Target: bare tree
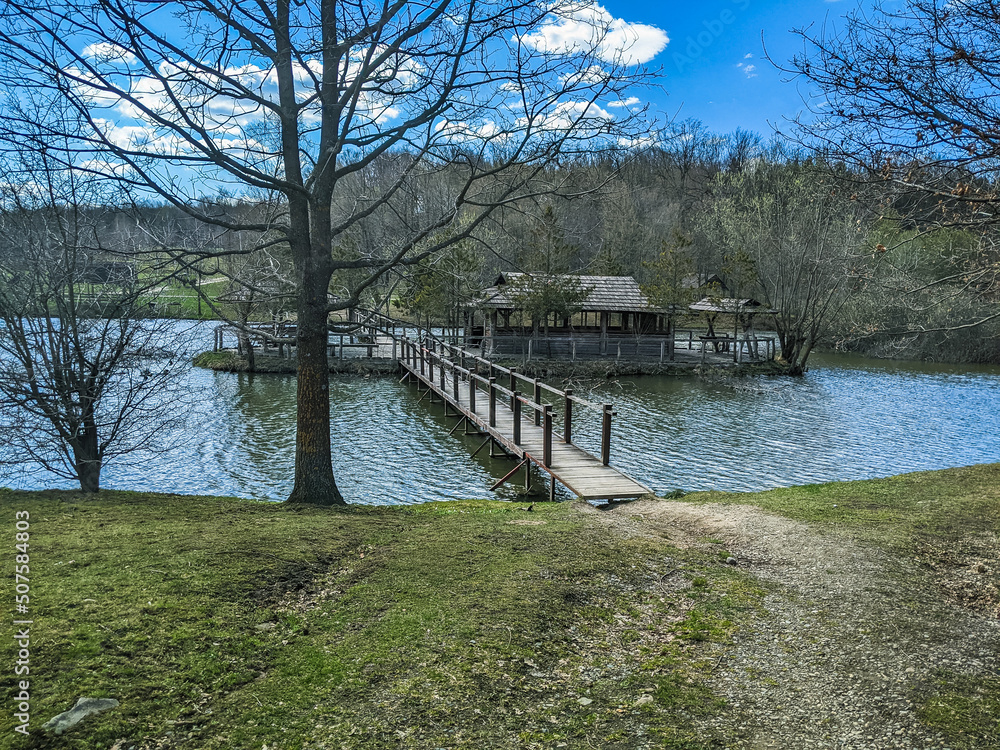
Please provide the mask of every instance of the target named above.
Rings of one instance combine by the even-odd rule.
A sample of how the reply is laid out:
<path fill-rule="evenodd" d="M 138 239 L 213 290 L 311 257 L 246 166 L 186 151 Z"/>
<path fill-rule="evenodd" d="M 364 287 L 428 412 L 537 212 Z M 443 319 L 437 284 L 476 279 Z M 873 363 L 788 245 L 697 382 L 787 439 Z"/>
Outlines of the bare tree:
<path fill-rule="evenodd" d="M 248 253 L 242 253 L 228 257 L 218 264 L 218 273 L 226 279 L 224 288 L 211 306 L 236 325 L 240 349 L 246 358 L 247 370 L 252 373 L 256 370 L 255 349 L 255 338 L 262 338 L 273 343 L 288 343 L 283 340 L 278 324 L 286 310 L 286 304 L 292 296 L 293 287 L 283 266 L 282 259 L 274 253 L 264 249 L 256 249 Z M 260 327 L 262 322 L 266 323 L 269 318 L 272 325 Z"/>
<path fill-rule="evenodd" d="M 77 480 L 85 493 L 99 491 L 102 467 L 125 456 L 137 461 L 146 453 L 166 448 L 163 433 L 183 420 L 184 409 L 178 399 L 177 376 L 184 370 L 187 358 L 177 352 L 178 337 L 169 322 L 147 319 L 148 300 L 133 264 L 122 262 L 102 245 L 99 232 L 108 197 L 88 178 L 14 145 L 7 152 L 0 185 L 0 425 L 8 444 L 6 452 L 21 464 L 33 463 L 63 478 Z"/>
<path fill-rule="evenodd" d="M 965 203 L 978 207 L 968 218 L 980 221 L 996 219 L 997 199 L 993 183 L 1000 146 L 1000 3 L 980 0 L 909 0 L 901 4 L 878 3 L 870 10 L 858 9 L 828 28 L 799 31 L 806 45 L 803 53 L 792 61 L 790 70 L 816 87 L 809 98 L 815 117 L 800 123 L 806 134 L 825 149 L 903 188 L 916 188 L 939 195 L 953 205 Z"/>
<path fill-rule="evenodd" d="M 722 175 L 716 182 L 716 197 L 711 210 L 704 217 L 706 233 L 726 254 L 730 268 L 728 275 L 732 294 L 738 297 L 760 294 L 760 301 L 777 311 L 774 319 L 783 357 L 792 374 L 801 374 L 814 347 L 829 335 L 832 323 L 857 286 L 851 283 L 863 254 L 866 235 L 857 218 L 858 207 L 826 172 L 791 164 L 760 163 L 752 172 Z M 743 277 L 742 282 L 733 284 L 734 277 Z"/>
<path fill-rule="evenodd" d="M 902 3 L 876 3 L 871 9 L 857 9 L 834 25 L 800 31 L 805 50 L 786 68 L 810 86 L 811 115 L 798 121 L 799 139 L 817 149 L 830 161 L 843 161 L 852 168 L 856 181 L 882 187 L 882 200 L 874 205 L 875 218 L 901 219 L 902 232 L 871 252 L 882 254 L 882 265 L 905 267 L 907 257 L 922 241 L 922 235 L 942 227 L 965 228 L 983 237 L 975 264 L 964 260 L 946 269 L 934 280 L 911 284 L 907 273 L 883 274 L 887 278 L 901 278 L 907 283 L 882 290 L 911 309 L 916 324 L 897 330 L 897 334 L 937 332 L 979 326 L 1000 316 L 995 304 L 1000 283 L 1000 260 L 991 237 L 1000 221 L 997 171 L 1000 166 L 1000 4 L 991 0 L 907 0 Z M 969 304 L 966 319 L 937 326 L 925 315 L 929 288 L 940 287 L 934 294 L 950 308 L 954 299 L 988 304 Z"/>
<path fill-rule="evenodd" d="M 624 100 L 648 74 L 634 63 L 650 56 L 634 47 L 635 39 L 598 6 L 571 0 L 527 2 L 321 0 L 298 4 L 282 0 L 133 0 L 127 3 L 72 0 L 53 5 L 32 0 L 5 0 L 0 32 L 0 51 L 23 86 L 59 92 L 85 119 L 90 129 L 77 140 L 77 160 L 141 193 L 156 195 L 202 220 L 235 230 L 253 230 L 286 246 L 294 262 L 297 303 L 298 396 L 295 480 L 289 500 L 319 504 L 343 503 L 333 477 L 326 345 L 330 312 L 356 305 L 387 275 L 473 233 L 498 206 L 559 187 L 537 180 L 541 170 L 564 155 L 646 142 L 650 128 L 638 111 L 612 117 L 601 103 Z M 229 194 L 278 194 L 273 213 L 254 223 L 238 223 L 205 199 L 199 187 L 204 179 L 230 183 Z M 352 240 L 352 230 L 370 221 L 392 221 L 399 229 L 391 244 L 370 246 Z M 424 201 L 426 187 L 439 180 L 448 187 L 447 201 Z M 335 277 L 351 280 L 344 294 L 332 302 L 328 293 Z M 436 243 L 426 241 L 461 218 L 465 224 Z M 593 31 L 569 43 L 561 30 L 570 27 Z M 5 127 L 18 132 L 25 126 L 13 112 Z"/>
<path fill-rule="evenodd" d="M 689 253 L 691 243 L 691 239 L 675 230 L 670 240 L 661 240 L 659 252 L 655 259 L 644 264 L 648 281 L 641 287 L 653 306 L 665 309 L 675 306 L 683 308 L 695 300 L 696 286 L 690 283 L 691 278 L 696 276 L 694 263 Z"/>

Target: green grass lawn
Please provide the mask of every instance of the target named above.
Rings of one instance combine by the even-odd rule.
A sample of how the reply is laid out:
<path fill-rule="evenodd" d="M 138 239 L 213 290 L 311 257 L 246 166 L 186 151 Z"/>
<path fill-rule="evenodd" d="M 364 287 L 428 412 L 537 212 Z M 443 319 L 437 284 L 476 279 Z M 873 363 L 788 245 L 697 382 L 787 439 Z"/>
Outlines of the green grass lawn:
<path fill-rule="evenodd" d="M 38 727 L 82 696 L 116 698 L 122 705 L 66 732 L 59 747 L 102 748 L 123 745 L 205 748 L 256 747 L 554 747 L 560 742 L 631 748 L 637 732 L 662 747 L 698 747 L 688 729 L 690 711 L 711 710 L 712 699 L 699 684 L 699 649 L 707 640 L 726 637 L 736 610 L 753 604 L 758 592 L 744 576 L 722 568 L 711 555 L 677 553 L 648 541 L 604 536 L 570 504 L 537 505 L 531 514 L 508 502 L 456 502 L 392 508 L 306 509 L 237 500 L 106 492 L 91 501 L 70 493 L 8 493 L 1 497 L 11 527 L 15 509 L 31 513 L 32 737 L 23 747 L 46 747 Z M 668 596 L 649 596 L 649 582 L 667 573 L 700 582 Z M 12 715 L 0 714 L 0 737 L 12 737 Z M 702 570 L 719 569 L 710 586 Z M 2 649 L 8 664 L 13 659 L 8 641 Z"/>
<path fill-rule="evenodd" d="M 0 712 L 0 747 L 125 748 L 632 748 L 710 748 L 716 739 L 695 734 L 695 717 L 720 710 L 721 704 L 703 682 L 713 667 L 712 647 L 728 638 L 757 609 L 765 591 L 749 573 L 725 564 L 726 552 L 717 542 L 679 550 L 660 538 L 614 534 L 574 503 L 524 505 L 487 501 L 436 503 L 416 506 L 316 509 L 229 499 L 104 492 L 92 500 L 73 492 L 0 492 L 9 548 L 3 559 L 4 581 L 13 581 L 15 511 L 30 512 L 31 737 L 14 735 L 12 711 Z M 918 555 L 942 540 L 966 540 L 983 530 L 997 531 L 1000 466 L 988 466 L 890 479 L 798 488 L 748 495 L 699 494 L 684 501 L 748 503 L 884 543 L 899 554 Z M 946 725 L 955 711 L 975 718 L 997 703 L 997 689 L 946 682 L 927 702 L 927 721 Z M 56 740 L 40 732 L 41 724 L 83 696 L 116 698 L 121 706 L 85 720 Z M 13 670 L 4 668 L 0 682 L 5 696 L 15 689 Z M 14 664 L 15 646 L 7 637 L 0 652 L 4 664 Z"/>

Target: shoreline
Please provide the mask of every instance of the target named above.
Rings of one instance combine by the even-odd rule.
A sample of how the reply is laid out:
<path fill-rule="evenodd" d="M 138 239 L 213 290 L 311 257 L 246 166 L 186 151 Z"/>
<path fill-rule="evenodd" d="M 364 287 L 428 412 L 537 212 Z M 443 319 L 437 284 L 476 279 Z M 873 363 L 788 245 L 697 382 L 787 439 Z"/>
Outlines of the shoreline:
<path fill-rule="evenodd" d="M 739 377 L 758 375 L 787 375 L 787 367 L 780 362 L 748 363 L 725 365 L 696 365 L 633 361 L 586 361 L 568 362 L 553 360 L 535 360 L 526 363 L 519 360 L 497 359 L 496 364 L 508 367 L 515 366 L 522 374 L 539 378 L 604 378 L 652 376 L 698 376 L 724 373 Z M 255 356 L 255 370 L 248 371 L 246 358 L 231 350 L 217 352 L 207 351 L 195 356 L 193 362 L 194 366 L 216 371 L 255 374 L 296 374 L 296 361 L 275 356 Z M 371 376 L 389 376 L 397 374 L 398 368 L 395 362 L 387 359 L 352 358 L 343 360 L 329 359 L 329 367 L 331 374 L 353 374 Z"/>

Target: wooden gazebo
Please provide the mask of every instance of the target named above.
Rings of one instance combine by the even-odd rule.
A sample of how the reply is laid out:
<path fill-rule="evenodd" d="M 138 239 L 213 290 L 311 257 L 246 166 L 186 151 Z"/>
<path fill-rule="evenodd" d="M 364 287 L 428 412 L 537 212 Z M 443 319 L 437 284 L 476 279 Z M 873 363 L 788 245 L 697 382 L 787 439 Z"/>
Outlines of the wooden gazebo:
<path fill-rule="evenodd" d="M 489 355 L 540 356 L 563 359 L 585 359 L 611 356 L 616 357 L 673 359 L 673 309 L 654 308 L 633 277 L 626 276 L 587 276 L 565 275 L 551 278 L 561 283 L 569 282 L 580 289 L 582 298 L 574 305 L 576 312 L 566 317 L 548 316 L 548 320 L 531 320 L 518 302 L 519 290 L 524 288 L 526 274 L 506 273 L 499 276 L 494 286 L 486 290 L 474 307 L 483 313 L 482 350 Z M 535 283 L 545 284 L 545 277 L 538 276 Z"/>
<path fill-rule="evenodd" d="M 777 310 L 769 308 L 753 298 L 712 298 L 706 297 L 688 306 L 689 310 L 705 314 L 708 327 L 707 334 L 701 337 L 704 345 L 711 345 L 717 351 L 729 351 L 731 343 L 735 362 L 740 360 L 741 352 L 745 348 L 753 359 L 761 359 L 759 346 L 762 341 L 765 345 L 764 359 L 772 359 L 774 340 L 769 337 L 759 340 L 754 329 L 756 316 L 763 314 L 776 314 Z M 715 320 L 721 314 L 733 316 L 733 336 L 726 332 L 718 333 L 715 329 Z"/>

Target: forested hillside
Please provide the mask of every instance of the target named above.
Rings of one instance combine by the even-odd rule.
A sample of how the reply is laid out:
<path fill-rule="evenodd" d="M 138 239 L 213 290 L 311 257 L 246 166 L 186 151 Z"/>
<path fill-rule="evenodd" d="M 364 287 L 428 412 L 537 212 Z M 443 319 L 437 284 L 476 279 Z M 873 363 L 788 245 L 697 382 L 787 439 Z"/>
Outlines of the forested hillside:
<path fill-rule="evenodd" d="M 397 265 L 364 292 L 365 302 L 434 322 L 448 323 L 505 269 L 536 274 L 635 275 L 655 304 L 686 304 L 704 292 L 690 287 L 714 274 L 726 283 L 711 294 L 754 298 L 778 311 L 775 324 L 790 362 L 822 346 L 880 357 L 1000 363 L 1000 322 L 997 317 L 999 259 L 995 230 L 962 221 L 961 208 L 917 198 L 879 181 L 741 130 L 725 136 L 709 132 L 694 120 L 675 123 L 657 148 L 567 160 L 536 175 L 539 198 L 522 200 L 495 211 L 466 240 L 448 245 L 431 236 L 426 243 L 447 245 L 414 265 Z M 141 260 L 145 267 L 190 280 L 212 274 L 227 277 L 229 300 L 241 300 L 244 310 L 221 304 L 218 312 L 239 318 L 252 313 L 258 303 L 277 307 L 293 276 L 283 246 L 269 238 L 209 228 L 172 207 L 149 205 L 101 212 L 103 247 Z M 412 158 L 404 152 L 389 153 L 355 174 L 340 208 L 346 216 L 370 195 L 384 195 L 407 172 L 405 187 L 335 239 L 334 254 L 375 256 L 388 251 L 452 194 L 447 164 L 414 181 Z M 218 215 L 272 212 L 275 208 L 222 195 L 204 199 Z M 350 270 L 337 272 L 329 293 L 348 295 L 359 284 Z M 461 233 L 477 217 L 471 200 L 447 232 Z M 505 187 L 500 183 L 482 189 L 482 202 Z"/>

